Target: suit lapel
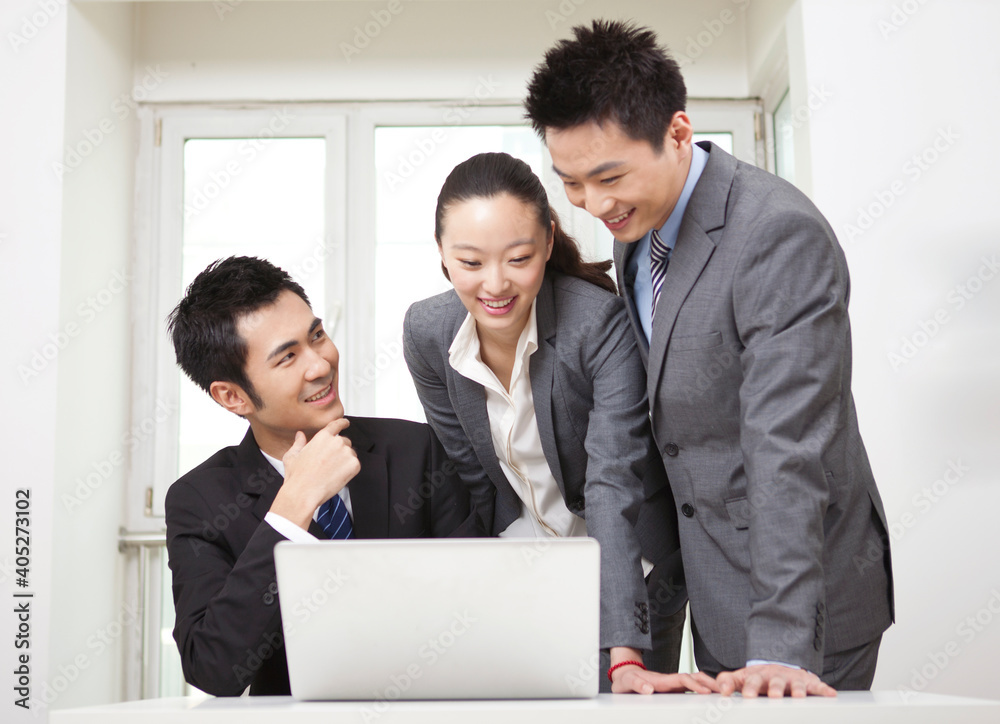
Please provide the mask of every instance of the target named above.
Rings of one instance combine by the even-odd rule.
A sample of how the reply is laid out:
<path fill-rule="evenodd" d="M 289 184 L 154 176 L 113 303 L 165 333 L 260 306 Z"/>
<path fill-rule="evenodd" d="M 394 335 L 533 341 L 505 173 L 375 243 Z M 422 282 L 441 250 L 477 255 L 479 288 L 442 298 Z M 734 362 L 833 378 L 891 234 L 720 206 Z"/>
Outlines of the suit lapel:
<path fill-rule="evenodd" d="M 552 395 L 556 349 L 553 343 L 556 335 L 556 311 L 552 283 L 547 275 L 536 298 L 535 312 L 538 341 L 538 348 L 530 357 L 529 372 L 536 422 L 545 458 L 562 494 L 565 498 L 565 489 L 556 444 L 552 411 Z"/>
<path fill-rule="evenodd" d="M 352 420 L 352 425 L 342 434 L 349 439 L 357 454 L 361 468 L 358 474 L 348 485 L 352 510 L 352 521 L 355 538 L 389 538 L 389 500 L 387 463 L 385 457 L 373 452 L 374 442 L 360 427 L 357 423 Z"/>
<path fill-rule="evenodd" d="M 657 305 L 652 327 L 652 339 L 649 353 L 648 382 L 651 402 L 656 399 L 655 391 L 659 386 L 669 342 L 679 311 L 715 250 L 714 232 L 724 227 L 728 196 L 736 169 L 736 159 L 712 144 L 704 144 L 703 148 L 709 152 L 709 159 L 687 205 Z"/>
<path fill-rule="evenodd" d="M 634 252 L 637 245 L 636 243 L 623 243 L 615 240 L 613 250 L 619 294 L 625 299 L 628 318 L 633 330 L 644 366 L 648 369 L 649 351 L 649 344 L 641 325 L 635 305 L 633 291 L 634 279 L 628 276 L 626 270 L 629 260 Z"/>
<path fill-rule="evenodd" d="M 445 373 L 448 379 L 448 386 L 452 391 L 452 402 L 456 414 L 484 471 L 496 490 L 492 521 L 488 521 L 492 535 L 503 529 L 520 514 L 520 501 L 503 472 L 496 454 L 490 429 L 485 390 L 482 385 L 457 372 L 451 365 L 447 351 L 444 356 Z M 455 294 L 453 306 L 449 309 L 450 321 L 444 328 L 448 330 L 446 346 L 452 343 L 468 313 Z"/>
<path fill-rule="evenodd" d="M 256 442 L 251 429 L 248 430 L 238 449 L 238 465 L 243 494 L 257 498 L 255 503 L 250 508 L 251 512 L 259 521 L 263 521 L 266 514 L 270 509 L 284 479 L 263 455 Z M 318 538 L 326 538 L 325 532 L 313 519 L 307 531 Z"/>

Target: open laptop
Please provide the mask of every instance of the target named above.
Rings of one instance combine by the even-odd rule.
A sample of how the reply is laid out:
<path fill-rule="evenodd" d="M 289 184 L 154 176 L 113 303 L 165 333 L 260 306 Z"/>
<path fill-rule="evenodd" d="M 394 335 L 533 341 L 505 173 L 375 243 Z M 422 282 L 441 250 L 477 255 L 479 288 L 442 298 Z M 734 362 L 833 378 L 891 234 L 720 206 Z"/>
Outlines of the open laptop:
<path fill-rule="evenodd" d="M 274 552 L 292 696 L 306 700 L 350 700 L 588 698 L 598 694 L 599 544 L 591 538 L 560 539 L 362 540 L 278 544 Z"/>

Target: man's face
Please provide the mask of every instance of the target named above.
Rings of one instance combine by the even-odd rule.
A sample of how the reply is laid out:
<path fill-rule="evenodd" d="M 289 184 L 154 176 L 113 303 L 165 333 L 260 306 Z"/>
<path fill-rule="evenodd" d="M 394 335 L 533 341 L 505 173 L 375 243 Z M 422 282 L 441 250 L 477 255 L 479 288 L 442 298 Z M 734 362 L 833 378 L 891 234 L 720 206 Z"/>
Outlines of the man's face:
<path fill-rule="evenodd" d="M 294 441 L 295 432 L 300 430 L 310 438 L 329 423 L 343 416 L 344 411 L 338 390 L 338 374 L 339 352 L 308 305 L 295 293 L 285 290 L 279 296 L 275 303 L 241 319 L 237 329 L 247 344 L 246 373 L 262 402 L 260 407 L 245 399 L 248 408 L 243 414 L 250 422 L 259 446 L 271 455 L 281 457 Z"/>
<path fill-rule="evenodd" d="M 589 122 L 565 129 L 546 128 L 545 140 L 553 161 L 553 169 L 562 180 L 568 198 L 572 204 L 585 210 L 603 222 L 617 240 L 626 243 L 640 240 L 650 229 L 661 227 L 675 206 L 686 180 L 691 158 L 691 126 L 686 114 L 678 111 L 665 135 L 664 148 L 658 154 L 648 141 L 631 139 L 615 121 Z"/>

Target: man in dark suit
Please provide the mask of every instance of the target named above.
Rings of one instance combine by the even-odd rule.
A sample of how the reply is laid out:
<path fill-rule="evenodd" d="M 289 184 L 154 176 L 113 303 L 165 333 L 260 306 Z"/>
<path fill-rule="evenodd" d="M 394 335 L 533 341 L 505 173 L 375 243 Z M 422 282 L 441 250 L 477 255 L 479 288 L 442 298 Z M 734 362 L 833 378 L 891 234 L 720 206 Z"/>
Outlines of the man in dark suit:
<path fill-rule="evenodd" d="M 397 420 L 345 417 L 338 390 L 338 351 L 311 310 L 303 289 L 281 270 L 256 258 L 233 257 L 212 264 L 193 281 L 168 322 L 179 366 L 219 404 L 248 421 L 250 427 L 240 446 L 225 448 L 172 484 L 166 498 L 167 545 L 176 613 L 175 633 L 186 681 L 214 695 L 239 695 L 248 687 L 254 695 L 290 694 L 281 628 L 272 548 L 282 540 L 484 535 L 484 529 L 441 446 L 427 425 Z M 292 610 L 296 602 L 283 602 Z"/>
<path fill-rule="evenodd" d="M 570 201 L 602 220 L 614 236 L 618 283 L 645 362 L 653 432 L 679 511 L 679 531 L 698 667 L 717 675 L 724 694 L 740 688 L 744 695 L 799 696 L 870 687 L 882 633 L 891 624 L 893 608 L 885 515 L 860 434 L 852 396 L 847 265 L 831 227 L 811 202 L 789 183 L 733 158 L 712 144 L 693 144 L 683 77 L 649 30 L 623 23 L 598 21 L 551 49 L 530 83 L 526 107 L 534 126 L 543 136 Z M 882 554 L 873 565 L 871 549 Z"/>

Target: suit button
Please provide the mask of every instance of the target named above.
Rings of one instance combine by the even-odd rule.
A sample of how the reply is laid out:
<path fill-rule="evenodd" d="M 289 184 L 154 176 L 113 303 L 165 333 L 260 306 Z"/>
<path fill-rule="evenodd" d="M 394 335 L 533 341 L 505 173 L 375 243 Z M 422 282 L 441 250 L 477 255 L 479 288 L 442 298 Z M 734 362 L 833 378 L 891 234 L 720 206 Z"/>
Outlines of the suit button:
<path fill-rule="evenodd" d="M 816 609 L 818 613 L 823 613 L 825 610 L 825 605 L 822 601 L 816 604 Z"/>
<path fill-rule="evenodd" d="M 574 497 L 569 506 L 570 510 L 575 513 L 579 513 L 583 511 L 585 506 L 583 498 L 579 497 Z"/>
<path fill-rule="evenodd" d="M 678 455 L 679 449 L 677 445 L 673 443 L 669 443 L 664 446 L 664 451 L 667 455 L 671 457 L 675 457 Z"/>
<path fill-rule="evenodd" d="M 821 638 L 817 636 L 814 640 L 814 646 L 815 650 L 819 651 L 822 649 L 823 643 Z"/>
<path fill-rule="evenodd" d="M 823 629 L 821 625 L 817 624 L 815 628 L 815 635 L 817 639 L 822 637 Z"/>
<path fill-rule="evenodd" d="M 694 508 L 688 503 L 682 504 L 681 510 L 682 514 L 686 517 L 692 517 L 694 514 Z"/>

